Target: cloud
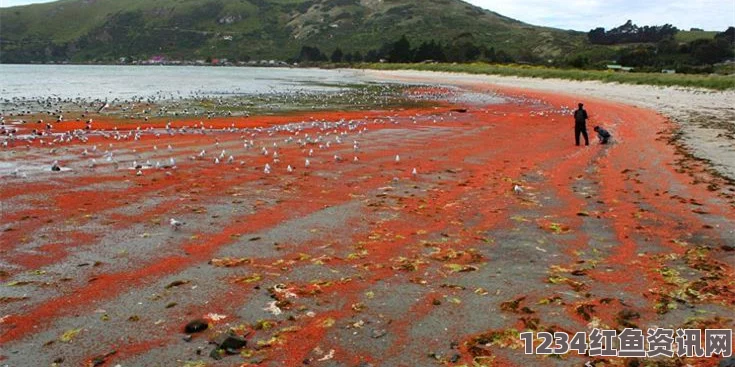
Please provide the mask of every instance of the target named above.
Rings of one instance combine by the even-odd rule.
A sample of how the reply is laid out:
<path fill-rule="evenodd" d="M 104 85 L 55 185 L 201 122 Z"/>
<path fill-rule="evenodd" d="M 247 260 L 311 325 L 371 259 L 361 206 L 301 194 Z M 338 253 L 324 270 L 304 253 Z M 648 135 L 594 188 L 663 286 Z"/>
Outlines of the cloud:
<path fill-rule="evenodd" d="M 671 24 L 681 29 L 687 29 L 694 27 L 710 30 L 723 30 L 735 24 L 735 1 L 731 0 L 572 0 L 561 2 L 542 0 L 467 0 L 471 3 L 521 21 L 532 24 L 585 31 L 598 27 L 609 29 L 622 24 L 629 19 L 639 25 L 656 25 Z"/>
<path fill-rule="evenodd" d="M 0 0 L 0 7 L 10 7 L 14 6 L 27 5 L 33 3 L 37 3 L 50 2 L 55 0 Z"/>

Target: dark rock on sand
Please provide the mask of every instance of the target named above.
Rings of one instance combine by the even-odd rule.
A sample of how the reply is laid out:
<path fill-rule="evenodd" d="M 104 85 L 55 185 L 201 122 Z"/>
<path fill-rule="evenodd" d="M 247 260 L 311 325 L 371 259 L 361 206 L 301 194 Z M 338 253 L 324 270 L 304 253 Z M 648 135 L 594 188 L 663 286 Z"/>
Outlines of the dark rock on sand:
<path fill-rule="evenodd" d="M 226 350 L 235 350 L 240 349 L 246 346 L 247 340 L 239 336 L 231 334 L 222 337 L 220 342 L 218 342 L 218 348 Z"/>
<path fill-rule="evenodd" d="M 205 320 L 201 319 L 197 319 L 190 322 L 185 326 L 185 332 L 190 334 L 200 332 L 205 330 L 208 328 L 208 324 Z"/>

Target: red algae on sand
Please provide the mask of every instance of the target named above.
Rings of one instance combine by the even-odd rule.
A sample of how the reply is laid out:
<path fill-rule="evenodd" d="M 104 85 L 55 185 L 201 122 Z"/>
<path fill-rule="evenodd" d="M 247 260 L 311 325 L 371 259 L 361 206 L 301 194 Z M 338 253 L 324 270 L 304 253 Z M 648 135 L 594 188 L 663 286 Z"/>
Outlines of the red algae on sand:
<path fill-rule="evenodd" d="M 682 171 L 682 155 L 664 138 L 671 124 L 654 112 L 598 100 L 584 100 L 593 118 L 614 133 L 614 144 L 574 147 L 570 111 L 580 97 L 497 88 L 485 85 L 461 85 L 465 89 L 508 96 L 507 102 L 493 105 L 444 105 L 439 108 L 305 114 L 203 120 L 205 128 L 191 134 L 155 135 L 147 129 L 162 129 L 168 121 L 137 123 L 95 120 L 95 129 L 142 130 L 140 140 L 113 140 L 101 136 L 57 146 L 58 157 L 45 157 L 38 142 L 17 151 L 17 158 L 57 159 L 72 170 L 4 180 L 0 194 L 3 203 L 0 268 L 3 291 L 8 293 L 0 319 L 1 358 L 12 365 L 49 365 L 60 358 L 67 364 L 134 365 L 319 365 L 323 363 L 406 366 L 434 364 L 508 366 L 608 363 L 624 365 L 625 359 L 564 355 L 560 361 L 524 354 L 519 331 L 589 331 L 591 327 L 609 328 L 640 327 L 733 327 L 732 225 L 735 215 L 727 199 L 732 186 L 691 163 Z M 217 351 L 217 341 L 228 332 L 246 339 L 247 345 L 238 351 Z M 184 337 L 183 324 L 210 314 L 210 326 L 203 334 Z M 94 144 L 114 152 L 118 166 L 105 161 L 102 151 L 81 158 L 80 152 Z M 715 366 L 719 358 L 681 358 L 661 363 Z M 133 167 L 133 162 L 166 162 L 173 158 L 177 168 Z M 195 126 L 200 120 L 172 120 L 172 127 Z M 415 93 L 445 96 L 449 91 L 427 88 Z M 66 131 L 84 127 L 71 121 L 54 127 Z M 267 129 L 300 122 L 307 123 L 291 130 Z M 186 223 L 179 228 L 168 225 L 171 217 Z M 93 156 L 99 165 L 86 165 Z"/>

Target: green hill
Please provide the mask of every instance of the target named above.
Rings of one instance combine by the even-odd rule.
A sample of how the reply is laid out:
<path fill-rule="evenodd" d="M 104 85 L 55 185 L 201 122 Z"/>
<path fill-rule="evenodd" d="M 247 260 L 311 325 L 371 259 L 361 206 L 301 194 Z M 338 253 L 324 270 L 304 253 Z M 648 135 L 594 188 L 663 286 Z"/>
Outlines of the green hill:
<path fill-rule="evenodd" d="M 716 34 L 719 32 L 715 31 L 679 31 L 675 37 L 676 41 L 681 42 L 690 42 L 701 39 L 714 39 Z"/>
<path fill-rule="evenodd" d="M 329 55 L 337 46 L 346 52 L 366 52 L 406 35 L 412 44 L 431 39 L 447 44 L 462 40 L 503 51 L 518 58 L 555 59 L 585 44 L 585 33 L 533 26 L 469 4 L 459 0 L 149 0 L 61 0 L 50 3 L 0 9 L 0 62 L 95 61 L 114 61 L 121 57 L 144 59 L 156 56 L 164 56 L 170 59 L 191 60 L 214 58 L 227 58 L 232 60 L 271 59 L 285 60 L 297 56 L 302 46 L 316 46 Z"/>

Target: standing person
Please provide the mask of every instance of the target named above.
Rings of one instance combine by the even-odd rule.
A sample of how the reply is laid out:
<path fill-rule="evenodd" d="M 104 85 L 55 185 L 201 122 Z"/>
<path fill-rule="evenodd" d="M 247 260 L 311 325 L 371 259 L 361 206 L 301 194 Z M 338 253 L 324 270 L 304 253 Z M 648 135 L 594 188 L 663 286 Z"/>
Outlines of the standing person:
<path fill-rule="evenodd" d="M 598 136 L 600 144 L 607 144 L 610 138 L 611 138 L 611 134 L 606 130 L 603 128 L 599 126 L 595 126 L 593 130 L 598 134 Z"/>
<path fill-rule="evenodd" d="M 582 134 L 584 138 L 586 146 L 589 146 L 589 140 L 586 125 L 586 121 L 588 120 L 588 116 L 587 112 L 583 107 L 583 103 L 578 103 L 578 109 L 574 111 L 575 127 L 575 137 L 576 145 L 579 146 L 580 144 L 580 134 Z"/>

